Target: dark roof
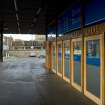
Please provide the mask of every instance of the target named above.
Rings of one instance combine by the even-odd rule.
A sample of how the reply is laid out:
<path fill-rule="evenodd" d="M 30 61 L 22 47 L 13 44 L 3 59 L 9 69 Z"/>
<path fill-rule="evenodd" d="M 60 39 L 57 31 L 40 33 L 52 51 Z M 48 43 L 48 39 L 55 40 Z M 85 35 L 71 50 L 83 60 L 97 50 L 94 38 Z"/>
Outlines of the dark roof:
<path fill-rule="evenodd" d="M 46 24 L 47 24 L 51 21 L 66 8 L 69 6 L 71 6 L 74 2 L 78 2 L 80 0 L 60 0 L 59 2 L 56 0 L 0 0 L 0 22 L 3 21 L 4 25 L 4 33 L 20 33 L 29 34 L 27 33 L 33 34 L 35 33 L 44 34 L 46 30 Z"/>

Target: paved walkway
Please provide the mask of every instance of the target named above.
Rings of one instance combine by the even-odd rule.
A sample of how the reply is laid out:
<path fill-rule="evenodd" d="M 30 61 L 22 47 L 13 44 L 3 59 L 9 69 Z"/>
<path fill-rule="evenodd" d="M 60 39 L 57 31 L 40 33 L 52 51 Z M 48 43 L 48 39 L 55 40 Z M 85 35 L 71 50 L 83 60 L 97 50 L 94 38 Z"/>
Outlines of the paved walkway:
<path fill-rule="evenodd" d="M 0 64 L 0 105 L 95 105 L 94 103 L 85 97 L 77 91 L 74 89 L 70 87 L 70 85 L 57 76 L 51 72 L 49 72 L 43 68 L 43 65 L 44 59 L 32 58 L 25 58 L 21 59 L 13 59 L 15 60 L 10 59 L 4 61 L 4 63 Z"/>

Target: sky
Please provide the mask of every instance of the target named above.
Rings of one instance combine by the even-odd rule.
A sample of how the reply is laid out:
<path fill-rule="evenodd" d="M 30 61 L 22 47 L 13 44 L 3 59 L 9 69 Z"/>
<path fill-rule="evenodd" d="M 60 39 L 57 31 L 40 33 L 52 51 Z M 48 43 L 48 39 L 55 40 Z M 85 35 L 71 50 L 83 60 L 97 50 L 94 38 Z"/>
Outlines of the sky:
<path fill-rule="evenodd" d="M 26 40 L 27 41 L 31 40 L 35 40 L 35 35 L 29 34 L 3 34 L 4 36 L 11 37 L 9 36 L 13 37 L 14 41 L 16 39 Z"/>

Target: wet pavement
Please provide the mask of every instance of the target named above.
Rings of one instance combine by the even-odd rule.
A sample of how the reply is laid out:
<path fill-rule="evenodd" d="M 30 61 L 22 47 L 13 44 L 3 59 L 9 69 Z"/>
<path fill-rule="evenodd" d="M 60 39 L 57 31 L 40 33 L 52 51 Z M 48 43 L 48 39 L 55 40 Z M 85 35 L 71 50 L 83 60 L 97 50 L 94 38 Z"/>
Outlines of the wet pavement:
<path fill-rule="evenodd" d="M 46 61 L 44 59 L 34 58 L 18 58 L 14 59 L 9 59 L 0 64 L 0 105 L 95 105 L 94 103 L 87 98 L 82 95 L 81 93 L 74 89 L 67 83 L 59 77 L 52 73 L 53 72 L 49 72 L 43 67 L 43 63 Z"/>

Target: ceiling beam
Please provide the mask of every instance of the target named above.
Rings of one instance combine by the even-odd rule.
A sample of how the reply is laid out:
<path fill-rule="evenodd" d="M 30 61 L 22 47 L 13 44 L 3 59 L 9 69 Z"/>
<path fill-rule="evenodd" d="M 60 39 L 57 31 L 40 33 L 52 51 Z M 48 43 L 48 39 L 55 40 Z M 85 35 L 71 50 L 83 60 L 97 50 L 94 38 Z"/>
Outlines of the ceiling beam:
<path fill-rule="evenodd" d="M 16 0 L 14 0 L 15 11 L 16 13 L 17 24 L 19 33 L 20 33 L 20 29 L 19 20 L 18 12 L 17 14 L 18 9 L 17 5 Z"/>

